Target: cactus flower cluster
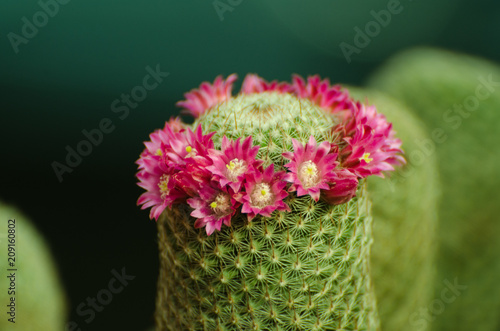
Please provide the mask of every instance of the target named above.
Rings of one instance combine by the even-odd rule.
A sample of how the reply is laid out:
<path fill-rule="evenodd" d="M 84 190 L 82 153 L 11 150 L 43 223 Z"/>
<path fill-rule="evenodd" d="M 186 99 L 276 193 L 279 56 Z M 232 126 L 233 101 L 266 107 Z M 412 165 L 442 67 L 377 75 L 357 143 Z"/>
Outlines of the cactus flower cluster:
<path fill-rule="evenodd" d="M 342 204 L 354 197 L 360 180 L 372 175 L 383 177 L 384 172 L 393 170 L 395 165 L 404 163 L 400 140 L 396 138 L 391 125 L 382 114 L 378 114 L 374 106 L 367 106 L 355 101 L 338 85 L 332 86 L 327 79 L 322 80 L 317 76 L 310 76 L 306 80 L 299 76 L 293 76 L 292 83 L 272 81 L 268 82 L 254 74 L 248 74 L 243 82 L 240 96 L 259 94 L 291 95 L 321 108 L 332 121 L 325 140 L 318 143 L 313 133 L 301 141 L 292 137 L 285 144 L 293 145 L 293 151 L 284 150 L 277 162 L 264 156 L 270 152 L 254 142 L 251 135 L 231 139 L 221 132 L 213 131 L 205 132 L 199 122 L 193 129 L 176 118 L 167 121 L 164 128 L 152 133 L 139 160 L 138 185 L 146 190 L 139 198 L 138 203 L 143 209 L 151 207 L 150 218 L 158 219 L 164 209 L 179 204 L 188 204 L 192 210 L 190 215 L 196 219 L 194 227 L 199 228 L 204 227 L 208 235 L 221 230 L 222 225 L 231 226 L 231 220 L 236 213 L 246 214 L 249 222 L 258 214 L 269 218 L 274 211 L 291 211 L 285 200 L 293 191 L 298 196 L 310 195 L 315 201 L 321 199 L 330 204 Z M 224 79 L 219 75 L 212 84 L 204 81 L 199 87 L 185 94 L 186 100 L 177 103 L 187 113 L 198 119 L 210 112 L 217 112 L 221 106 L 234 98 L 231 94 L 233 84 L 237 77 L 233 74 Z M 220 143 L 215 146 L 213 137 L 217 133 L 220 137 Z"/>

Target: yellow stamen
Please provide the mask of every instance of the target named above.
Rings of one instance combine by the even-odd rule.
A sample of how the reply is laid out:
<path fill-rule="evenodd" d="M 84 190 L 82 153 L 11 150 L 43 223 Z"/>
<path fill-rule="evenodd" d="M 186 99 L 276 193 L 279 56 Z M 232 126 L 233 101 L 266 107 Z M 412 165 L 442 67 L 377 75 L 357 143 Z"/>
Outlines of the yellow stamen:
<path fill-rule="evenodd" d="M 160 190 L 161 195 L 161 199 L 165 199 L 165 198 L 170 192 L 168 185 L 170 177 L 169 175 L 165 174 L 163 174 L 160 178 L 160 180 L 158 184 L 158 186 Z"/>
<path fill-rule="evenodd" d="M 185 150 L 186 150 L 187 153 L 191 153 L 192 149 L 192 147 L 191 146 L 187 146 Z"/>
<path fill-rule="evenodd" d="M 273 203 L 274 195 L 271 190 L 271 187 L 266 183 L 261 183 L 256 185 L 250 196 L 251 196 L 251 202 L 252 206 L 255 206 L 260 208 L 264 208 L 264 207 Z"/>
<path fill-rule="evenodd" d="M 231 212 L 231 203 L 229 195 L 224 193 L 220 193 L 210 205 L 210 206 L 214 212 L 217 216 L 224 216 Z"/>
<path fill-rule="evenodd" d="M 373 158 L 368 157 L 370 156 L 370 153 L 364 153 L 362 157 L 361 156 L 360 160 L 363 160 L 367 163 L 371 163 L 369 162 L 373 161 Z"/>
<path fill-rule="evenodd" d="M 247 165 L 245 161 L 244 160 L 240 160 L 237 158 L 231 160 L 226 166 L 227 169 L 226 174 L 227 179 L 233 182 L 237 180 L 239 176 L 245 173 L 247 169 Z"/>
<path fill-rule="evenodd" d="M 230 170 L 235 170 L 233 169 L 237 166 L 236 165 L 233 161 L 230 161 L 230 163 L 226 165 L 227 169 Z"/>
<path fill-rule="evenodd" d="M 318 169 L 315 163 L 309 160 L 307 161 L 306 161 L 300 165 L 298 173 L 298 177 L 302 184 L 305 189 L 309 188 L 314 186 L 317 185 L 320 179 Z"/>
<path fill-rule="evenodd" d="M 158 156 L 162 156 L 163 154 L 161 150 L 162 149 L 158 149 L 155 154 Z"/>

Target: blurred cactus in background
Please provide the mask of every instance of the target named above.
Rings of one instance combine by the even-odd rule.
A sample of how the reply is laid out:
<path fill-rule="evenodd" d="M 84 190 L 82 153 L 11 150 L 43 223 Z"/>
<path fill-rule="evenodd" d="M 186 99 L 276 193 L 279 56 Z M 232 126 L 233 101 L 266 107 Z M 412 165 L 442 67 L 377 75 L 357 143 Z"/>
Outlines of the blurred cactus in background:
<path fill-rule="evenodd" d="M 430 322 L 417 320 L 415 313 L 430 306 L 434 295 L 436 242 L 436 232 L 438 224 L 438 217 L 437 213 L 440 199 L 440 187 L 436 154 L 425 155 L 425 160 L 407 158 L 408 163 L 391 174 L 390 178 L 385 179 L 374 177 L 368 178 L 368 190 L 373 203 L 373 235 L 374 243 L 372 247 L 371 269 L 381 323 L 381 330 L 388 331 L 412 330 L 419 331 L 430 330 Z M 374 105 L 381 110 L 394 127 L 402 141 L 405 155 L 413 155 L 421 150 L 421 146 L 428 143 L 431 138 L 427 133 L 424 125 L 411 109 L 392 98 L 374 90 L 348 88 L 354 97 Z"/>
<path fill-rule="evenodd" d="M 2 280 L 2 287 L 0 293 L 0 301 L 4 307 L 0 324 L 0 330 L 21 330 L 25 331 L 42 330 L 64 330 L 67 316 L 66 298 L 62 288 L 56 268 L 44 239 L 27 218 L 17 210 L 0 202 L 0 217 L 2 224 L 0 231 L 0 241 L 2 249 L 6 255 L 8 244 L 8 220 L 15 220 L 15 247 L 15 261 L 12 266 L 6 256 L 0 259 L 0 267 L 2 271 L 12 273 L 6 269 L 15 269 L 14 286 L 14 290 L 9 290 L 10 282 Z M 8 320 L 11 316 L 5 313 L 8 309 L 7 304 L 11 302 L 11 297 L 14 297 L 16 315 L 13 323 Z"/>
<path fill-rule="evenodd" d="M 500 68 L 492 63 L 468 56 L 430 49 L 420 49 L 406 52 L 393 58 L 372 77 L 370 85 L 387 93 L 409 106 L 425 124 L 433 142 L 422 144 L 419 148 L 426 161 L 436 155 L 438 160 L 443 192 L 443 198 L 439 210 L 438 242 L 439 248 L 434 298 L 437 303 L 433 306 L 421 307 L 428 309 L 413 312 L 413 320 L 421 325 L 433 323 L 433 330 L 440 331 L 454 330 L 495 331 L 500 327 L 500 287 L 497 283 L 500 276 L 500 207 L 498 200 L 500 151 L 498 147 L 500 123 Z M 406 154 L 410 164 L 421 157 L 418 152 Z M 457 289 L 446 294 L 446 282 L 453 284 Z"/>
<path fill-rule="evenodd" d="M 364 178 L 392 170 L 405 162 L 401 155 L 401 142 L 386 119 L 373 108 L 354 101 L 346 91 L 316 76 L 304 80 L 296 76 L 291 84 L 265 81 L 256 75 L 247 75 L 239 96 L 231 97 L 232 75 L 225 81 L 218 77 L 213 84 L 206 83 L 186 94 L 186 100 L 178 104 L 197 118 L 191 129 L 175 119 L 167 122 L 165 128 L 154 132 L 139 160 L 139 185 L 147 190 L 139 199 L 144 208 L 151 207 L 151 217 L 158 219 L 161 268 L 158 286 L 156 321 L 158 329 L 185 330 L 326 330 L 333 329 L 356 330 L 379 330 L 379 322 L 370 271 L 371 221 L 370 204 Z"/>

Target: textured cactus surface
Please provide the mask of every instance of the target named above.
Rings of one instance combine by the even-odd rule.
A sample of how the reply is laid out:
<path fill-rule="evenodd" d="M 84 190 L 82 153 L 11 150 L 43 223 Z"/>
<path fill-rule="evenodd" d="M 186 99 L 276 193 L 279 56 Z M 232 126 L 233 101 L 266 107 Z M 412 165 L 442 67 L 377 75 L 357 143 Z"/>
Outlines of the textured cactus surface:
<path fill-rule="evenodd" d="M 437 305 L 426 314 L 418 311 L 419 317 L 425 321 L 433 320 L 433 330 L 446 331 L 474 330 L 481 331 L 497 331 L 500 326 L 500 287 L 498 283 L 500 276 L 500 231 L 498 193 L 500 182 L 498 167 L 500 163 L 499 135 L 500 121 L 500 70 L 498 66 L 476 58 L 437 50 L 421 49 L 404 53 L 396 57 L 372 77 L 370 85 L 384 91 L 410 106 L 425 123 L 430 134 L 442 129 L 444 135 L 435 144 L 435 153 L 438 157 L 443 196 L 439 211 L 439 241 L 438 270 L 435 287 L 435 299 L 444 303 L 444 310 Z M 466 287 L 454 293 L 452 300 L 443 301 L 442 296 L 446 288 L 443 283 L 446 279 Z"/>
<path fill-rule="evenodd" d="M 220 139 L 225 135 L 231 138 L 237 138 L 243 136 L 252 136 L 255 145 L 260 145 L 259 158 L 264 159 L 266 165 L 272 163 L 282 165 L 287 162 L 282 156 L 283 152 L 293 151 L 291 138 L 295 138 L 305 144 L 312 134 L 318 141 L 332 140 L 332 126 L 336 124 L 335 119 L 323 110 L 306 99 L 301 99 L 289 94 L 281 94 L 273 92 L 265 92 L 246 95 L 242 94 L 220 105 L 200 117 L 195 124 L 201 124 L 205 132 L 217 131 L 213 139 L 216 146 L 220 145 Z"/>
<path fill-rule="evenodd" d="M 274 212 L 271 217 L 258 216 L 248 223 L 245 215 L 236 215 L 231 221 L 231 226 L 209 236 L 202 230 L 192 228 L 194 221 L 187 208 L 175 207 L 164 213 L 158 223 L 162 269 L 160 277 L 156 319 L 160 329 L 183 330 L 376 330 L 379 324 L 369 270 L 371 234 L 370 202 L 360 188 L 357 197 L 346 204 L 334 206 L 321 201 L 316 202 L 309 196 L 290 195 L 285 201 L 292 212 Z M 223 135 L 232 138 L 251 135 L 260 148 L 258 158 L 282 168 L 286 161 L 282 156 L 283 152 L 292 151 L 291 138 L 306 142 L 311 134 L 319 141 L 330 139 L 333 118 L 307 100 L 299 99 L 291 95 L 266 92 L 258 94 L 240 95 L 210 110 L 198 119 L 205 132 L 216 131 L 213 140 L 217 149 Z"/>
<path fill-rule="evenodd" d="M 7 305 L 10 301 L 9 288 L 10 284 L 6 278 L 7 269 L 12 267 L 8 265 L 7 257 L 0 259 L 0 267 L 2 271 L 2 280 L 0 288 L 0 301 L 2 305 L 2 318 L 0 318 L 0 330 L 20 330 L 24 331 L 43 330 L 64 330 L 67 316 L 66 300 L 52 256 L 44 240 L 26 216 L 17 210 L 0 202 L 0 214 L 1 224 L 0 233 L 0 244 L 2 251 L 7 252 L 8 238 L 8 219 L 15 219 L 16 233 L 16 259 L 15 263 L 16 283 L 15 289 L 16 314 L 15 323 L 8 322 Z"/>
<path fill-rule="evenodd" d="M 436 234 L 438 222 L 438 208 L 440 197 L 440 187 L 436 154 L 426 155 L 425 162 L 416 162 L 410 158 L 405 166 L 390 174 L 390 177 L 385 179 L 372 177 L 367 180 L 368 190 L 373 203 L 373 244 L 371 254 L 372 277 L 377 299 L 377 304 L 382 330 L 387 331 L 413 330 L 418 331 L 430 330 L 431 322 L 419 320 L 419 310 L 428 308 L 434 298 L 434 289 L 436 262 Z M 406 155 L 412 155 L 414 151 L 420 151 L 423 144 L 431 139 L 422 122 L 410 109 L 394 99 L 374 90 L 349 88 L 351 95 L 360 100 L 367 100 L 367 103 L 376 105 L 392 124 L 402 140 Z"/>
<path fill-rule="evenodd" d="M 322 202 L 316 203 L 309 197 L 303 197 L 288 201 L 293 213 L 280 212 L 273 218 L 261 218 L 248 222 L 241 217 L 233 220 L 233 226 L 207 237 L 203 230 L 194 229 L 188 211 L 176 208 L 163 214 L 158 222 L 161 258 L 161 269 L 159 295 L 157 299 L 157 324 L 160 329 L 181 330 L 374 330 L 378 327 L 375 304 L 369 276 L 369 255 L 371 236 L 371 219 L 368 215 L 369 203 L 365 196 L 360 196 L 343 205 L 333 206 Z"/>

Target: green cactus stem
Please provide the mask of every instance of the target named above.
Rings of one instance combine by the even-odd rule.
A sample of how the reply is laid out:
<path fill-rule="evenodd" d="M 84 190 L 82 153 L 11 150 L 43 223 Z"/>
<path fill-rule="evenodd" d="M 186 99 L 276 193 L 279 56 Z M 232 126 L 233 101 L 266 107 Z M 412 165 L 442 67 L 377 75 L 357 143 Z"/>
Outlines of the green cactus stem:
<path fill-rule="evenodd" d="M 298 197 L 292 193 L 285 201 L 292 211 L 275 211 L 271 217 L 256 216 L 250 223 L 243 214 L 234 215 L 230 225 L 208 237 L 204 231 L 193 227 L 194 221 L 187 206 L 181 205 L 165 211 L 158 222 L 161 269 L 159 279 L 156 317 L 157 327 L 162 330 L 377 330 L 379 324 L 370 273 L 370 254 L 372 223 L 370 204 L 364 186 L 360 185 L 356 197 L 346 204 L 330 205 L 320 199 L 317 203 L 309 195 Z M 283 152 L 292 150 L 291 138 L 306 142 L 311 134 L 319 141 L 331 140 L 335 118 L 307 100 L 299 99 L 291 94 L 267 93 L 240 95 L 213 108 L 199 118 L 195 124 L 201 124 L 205 132 L 216 131 L 213 140 L 217 149 L 223 135 L 234 138 L 251 135 L 260 148 L 258 157 L 283 169 Z"/>
<path fill-rule="evenodd" d="M 370 202 L 361 188 L 358 197 L 343 205 L 332 206 L 321 201 L 317 203 L 307 196 L 288 200 L 292 212 L 278 212 L 271 218 L 257 218 L 248 223 L 242 215 L 232 220 L 233 226 L 225 228 L 211 236 L 206 236 L 203 230 L 192 228 L 194 222 L 187 209 L 178 207 L 164 213 L 158 222 L 161 269 L 158 285 L 156 320 L 158 329 L 164 330 L 376 330 L 378 325 L 375 300 L 369 272 L 369 261 L 371 238 Z"/>

